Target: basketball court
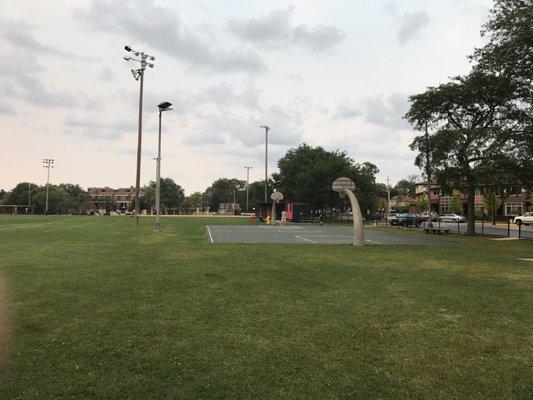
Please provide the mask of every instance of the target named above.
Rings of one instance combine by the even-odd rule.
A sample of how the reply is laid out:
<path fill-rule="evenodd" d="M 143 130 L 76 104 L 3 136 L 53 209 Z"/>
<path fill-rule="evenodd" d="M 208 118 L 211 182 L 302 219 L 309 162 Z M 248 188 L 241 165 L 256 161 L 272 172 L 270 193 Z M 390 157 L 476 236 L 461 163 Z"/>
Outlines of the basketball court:
<path fill-rule="evenodd" d="M 315 225 L 303 226 L 294 225 L 280 226 L 254 225 L 206 225 L 207 240 L 211 243 L 253 243 L 290 244 L 353 244 L 353 227 L 343 226 L 319 226 Z M 364 232 L 365 244 L 377 245 L 384 244 L 438 244 L 453 243 L 458 241 L 438 236 L 427 236 L 404 232 L 400 228 L 398 233 L 384 232 L 365 227 Z"/>

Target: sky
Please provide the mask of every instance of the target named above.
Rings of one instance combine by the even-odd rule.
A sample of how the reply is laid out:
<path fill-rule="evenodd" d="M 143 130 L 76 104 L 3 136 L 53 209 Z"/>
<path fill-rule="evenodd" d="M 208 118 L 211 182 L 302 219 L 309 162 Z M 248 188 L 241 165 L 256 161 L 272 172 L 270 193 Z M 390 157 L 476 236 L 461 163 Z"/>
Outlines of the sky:
<path fill-rule="evenodd" d="M 259 125 L 269 125 L 269 173 L 275 172 L 277 160 L 289 149 L 302 143 L 346 152 L 357 163 L 368 161 L 379 167 L 378 182 L 390 177 L 392 183 L 418 172 L 409 144 L 416 134 L 402 118 L 409 106 L 408 96 L 445 82 L 448 77 L 469 72 L 468 55 L 483 43 L 479 33 L 493 2 L 486 0 L 350 0 L 247 1 L 105 0 L 3 0 L 0 6 L 0 188 L 8 190 L 21 181 L 46 184 L 46 171 L 42 165 L 42 158 L 54 158 L 51 183 L 78 183 L 84 187 L 102 186 L 127 187 L 135 183 L 139 83 L 132 78 L 131 69 L 139 68 L 137 63 L 123 60 L 125 44 L 155 57 L 154 66 L 145 72 L 141 184 L 154 180 L 158 122 L 157 104 L 163 101 L 173 102 L 173 110 L 162 114 L 162 177 L 171 177 L 189 193 L 202 190 L 221 177 L 246 179 L 246 166 L 251 166 L 251 181 L 264 178 L 264 132 Z"/>

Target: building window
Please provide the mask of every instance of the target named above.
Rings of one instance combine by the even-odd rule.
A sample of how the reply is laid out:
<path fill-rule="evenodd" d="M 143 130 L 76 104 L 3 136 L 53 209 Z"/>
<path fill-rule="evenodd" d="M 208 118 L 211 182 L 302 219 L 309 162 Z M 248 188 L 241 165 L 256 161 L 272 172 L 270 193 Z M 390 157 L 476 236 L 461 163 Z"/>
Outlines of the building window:
<path fill-rule="evenodd" d="M 475 196 L 481 196 L 482 194 L 480 189 L 475 189 Z"/>
<path fill-rule="evenodd" d="M 505 215 L 508 216 L 522 215 L 523 211 L 523 204 L 521 203 L 505 203 Z"/>

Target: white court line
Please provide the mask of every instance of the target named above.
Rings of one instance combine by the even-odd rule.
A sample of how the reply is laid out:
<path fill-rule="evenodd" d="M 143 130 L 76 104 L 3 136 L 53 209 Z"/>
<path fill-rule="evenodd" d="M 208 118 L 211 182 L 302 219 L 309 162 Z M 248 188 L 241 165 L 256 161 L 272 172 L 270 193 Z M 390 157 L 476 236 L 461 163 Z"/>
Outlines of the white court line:
<path fill-rule="evenodd" d="M 63 220 L 55 221 L 51 222 L 37 223 L 33 223 L 18 225 L 7 227 L 0 228 L 0 230 L 10 230 L 15 229 L 30 228 L 36 226 L 53 224 L 62 222 L 69 221 L 69 219 L 65 219 Z"/>
<path fill-rule="evenodd" d="M 206 226 L 209 236 L 211 244 L 215 243 L 213 241 L 213 240 L 210 229 L 208 225 L 206 225 Z"/>
<path fill-rule="evenodd" d="M 295 235 L 296 238 L 301 239 L 305 241 L 311 242 L 312 243 L 317 244 L 319 243 L 310 239 L 305 238 L 297 235 Z"/>
<path fill-rule="evenodd" d="M 382 242 L 374 241 L 367 239 L 364 240 L 367 242 L 377 244 L 383 244 Z"/>

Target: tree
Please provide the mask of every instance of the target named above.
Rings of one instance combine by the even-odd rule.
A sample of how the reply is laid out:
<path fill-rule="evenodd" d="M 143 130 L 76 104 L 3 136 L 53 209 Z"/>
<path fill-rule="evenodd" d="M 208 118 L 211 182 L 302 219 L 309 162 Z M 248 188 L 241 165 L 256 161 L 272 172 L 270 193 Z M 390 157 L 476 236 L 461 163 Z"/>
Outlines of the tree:
<path fill-rule="evenodd" d="M 178 210 L 180 204 L 183 200 L 185 198 L 185 194 L 183 188 L 179 184 L 175 183 L 172 178 L 160 178 L 160 199 L 161 209 L 167 210 Z M 155 182 L 150 182 L 150 186 L 156 187 Z"/>
<path fill-rule="evenodd" d="M 420 151 L 415 160 L 416 165 L 423 168 L 428 147 L 432 162 L 432 168 L 436 177 L 443 187 L 451 187 L 464 189 L 467 196 L 468 234 L 475 234 L 475 189 L 479 184 L 510 179 L 513 175 L 519 182 L 532 172 L 522 170 L 529 161 L 527 157 L 516 157 L 517 150 L 526 148 L 521 124 L 516 122 L 529 118 L 513 100 L 515 85 L 507 77 L 490 75 L 479 72 L 473 72 L 465 77 L 455 77 L 450 82 L 435 87 L 431 87 L 425 92 L 410 97 L 411 106 L 405 118 L 419 131 L 424 131 L 428 126 L 432 131 L 427 142 L 425 135 L 418 135 L 411 144 L 411 149 Z"/>
<path fill-rule="evenodd" d="M 57 185 L 49 185 L 48 204 L 48 214 L 59 214 L 68 212 L 68 206 L 69 196 L 67 192 L 65 192 L 63 188 Z M 46 209 L 46 185 L 37 188 L 33 197 L 32 195 L 32 205 L 37 213 L 45 213 Z"/>
<path fill-rule="evenodd" d="M 449 207 L 449 211 L 452 213 L 457 214 L 462 214 L 462 206 L 460 198 L 458 194 L 454 194 L 452 197 Z"/>
<path fill-rule="evenodd" d="M 426 193 L 424 193 L 419 197 L 418 202 L 418 207 L 421 212 L 427 212 L 428 208 L 428 197 Z"/>
<path fill-rule="evenodd" d="M 69 212 L 74 212 L 79 213 L 91 207 L 91 198 L 87 190 L 85 190 L 78 184 L 63 183 L 59 185 L 69 196 L 65 199 L 66 203 L 62 204 L 62 208 Z"/>
<path fill-rule="evenodd" d="M 15 205 L 28 205 L 28 202 L 30 202 L 30 208 L 34 208 L 34 203 L 33 199 L 39 187 L 35 184 L 26 182 L 19 183 L 10 191 L 4 196 L 4 204 Z"/>
<path fill-rule="evenodd" d="M 245 202 L 245 191 L 246 183 L 245 181 L 233 178 L 220 178 L 213 182 L 212 185 L 207 188 L 205 192 L 210 209 L 217 211 L 220 203 L 232 203 L 234 200 L 242 206 L 243 202 Z"/>
<path fill-rule="evenodd" d="M 370 163 L 355 164 L 353 160 L 344 152 L 338 151 L 327 151 L 321 147 L 312 147 L 306 144 L 302 144 L 296 148 L 289 149 L 285 155 L 278 162 L 279 173 L 273 175 L 276 188 L 284 194 L 285 201 L 292 202 L 305 202 L 310 203 L 313 210 L 323 210 L 327 208 L 340 207 L 346 205 L 346 200 L 340 198 L 330 187 L 336 178 L 343 176 L 351 178 L 356 183 L 356 194 L 362 210 L 375 210 L 377 206 L 375 175 L 378 171 L 377 167 Z"/>
<path fill-rule="evenodd" d="M 514 80 L 520 88 L 516 93 L 517 97 L 531 100 L 533 73 L 533 2 L 529 0 L 495 0 L 488 22 L 484 26 L 481 33 L 488 41 L 482 48 L 476 49 L 471 59 L 477 62 L 475 69 L 498 75 L 503 75 Z"/>
<path fill-rule="evenodd" d="M 140 205 L 140 209 L 147 210 L 151 213 L 153 208 L 155 207 L 155 192 L 156 194 L 155 182 L 150 182 L 149 186 L 146 188 L 142 196 L 140 196 L 139 201 Z"/>
<path fill-rule="evenodd" d="M 495 216 L 495 212 L 499 207 L 501 203 L 499 199 L 496 195 L 495 192 L 489 189 L 485 189 L 483 193 L 483 201 L 486 207 L 488 212 L 491 216 L 493 225 L 495 225 L 495 221 L 494 216 Z"/>

